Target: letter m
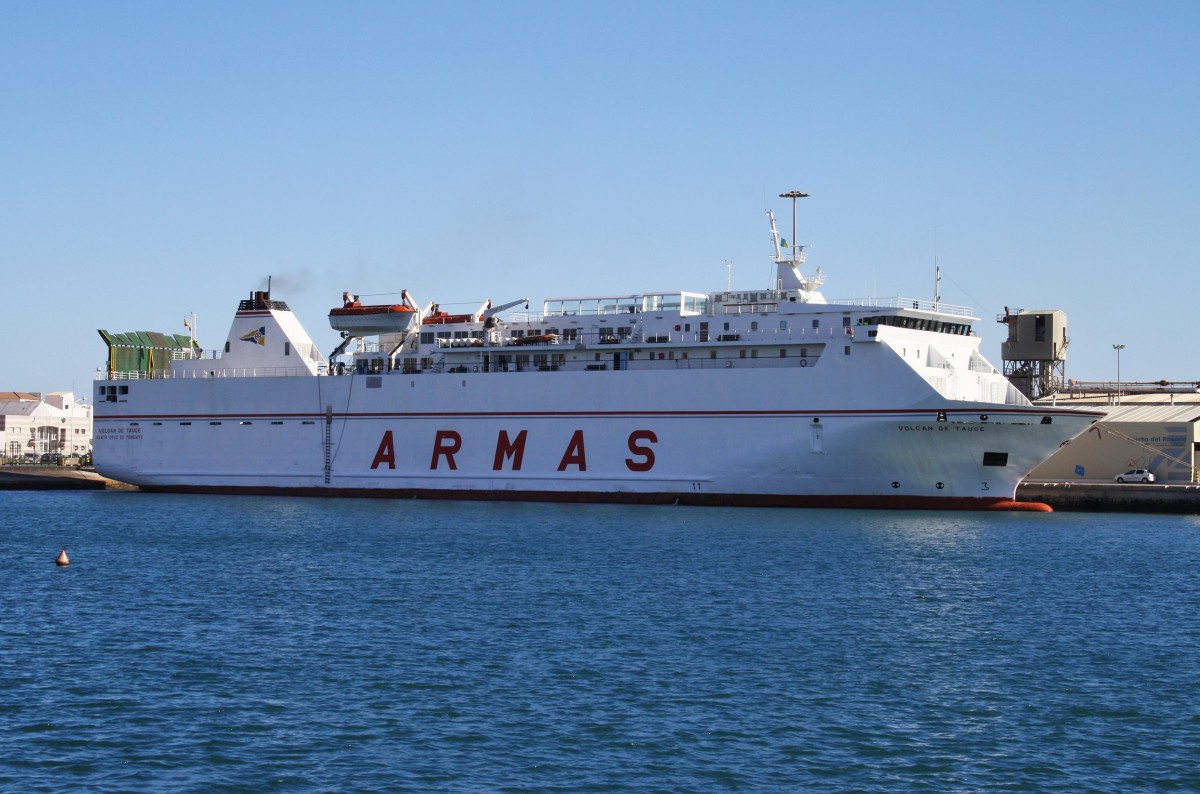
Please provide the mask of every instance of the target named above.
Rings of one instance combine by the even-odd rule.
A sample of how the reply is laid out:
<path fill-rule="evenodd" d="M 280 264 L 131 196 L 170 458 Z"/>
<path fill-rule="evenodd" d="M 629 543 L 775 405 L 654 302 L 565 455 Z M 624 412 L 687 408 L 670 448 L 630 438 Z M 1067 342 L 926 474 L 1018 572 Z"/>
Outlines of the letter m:
<path fill-rule="evenodd" d="M 515 439 L 510 440 L 507 430 L 500 430 L 492 469 L 496 471 L 502 470 L 504 459 L 512 460 L 512 471 L 521 471 L 524 450 L 527 436 L 527 430 L 520 430 Z"/>

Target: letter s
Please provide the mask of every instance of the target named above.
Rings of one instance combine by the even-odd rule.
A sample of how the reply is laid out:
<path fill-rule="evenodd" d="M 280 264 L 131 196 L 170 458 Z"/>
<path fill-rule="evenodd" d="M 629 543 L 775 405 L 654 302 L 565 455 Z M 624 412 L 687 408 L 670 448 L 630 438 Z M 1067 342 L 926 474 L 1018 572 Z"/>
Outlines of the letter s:
<path fill-rule="evenodd" d="M 632 454 L 641 456 L 644 460 L 638 460 L 631 458 L 625 459 L 625 464 L 630 471 L 637 472 L 646 472 L 653 468 L 655 461 L 655 455 L 653 450 L 650 446 L 639 445 L 638 441 L 650 444 L 659 442 L 656 435 L 652 430 L 636 430 L 631 433 L 628 439 L 628 449 Z"/>

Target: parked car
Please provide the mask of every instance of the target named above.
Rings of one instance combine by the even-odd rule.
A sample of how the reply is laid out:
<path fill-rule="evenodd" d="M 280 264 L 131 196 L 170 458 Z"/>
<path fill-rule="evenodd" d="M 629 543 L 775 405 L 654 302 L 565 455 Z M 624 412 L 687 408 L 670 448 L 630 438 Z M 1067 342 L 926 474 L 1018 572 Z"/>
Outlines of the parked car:
<path fill-rule="evenodd" d="M 1134 482 L 1149 483 L 1154 482 L 1155 478 L 1153 473 L 1146 469 L 1131 469 L 1115 476 L 1114 480 L 1118 483 Z"/>

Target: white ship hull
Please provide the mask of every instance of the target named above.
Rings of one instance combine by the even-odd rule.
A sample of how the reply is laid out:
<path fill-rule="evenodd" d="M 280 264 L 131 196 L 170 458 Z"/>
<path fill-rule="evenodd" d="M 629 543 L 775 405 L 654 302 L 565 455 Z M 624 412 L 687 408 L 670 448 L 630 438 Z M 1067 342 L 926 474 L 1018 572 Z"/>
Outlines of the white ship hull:
<path fill-rule="evenodd" d="M 681 369 L 673 372 L 473 373 L 381 377 L 379 388 L 366 389 L 366 376 L 147 380 L 130 383 L 127 402 L 100 403 L 95 427 L 97 467 L 103 474 L 150 490 L 576 500 L 774 505 L 984 507 L 1013 498 L 1019 479 L 1095 418 L 1064 411 L 932 399 L 921 383 L 909 394 L 895 388 L 880 396 L 866 384 L 843 391 L 849 372 L 834 381 L 815 368 L 747 370 L 734 380 L 726 369 Z M 1002 455 L 1004 465 L 982 465 L 988 452 Z"/>
<path fill-rule="evenodd" d="M 132 370 L 124 362 L 138 360 L 111 346 L 107 369 L 96 385 L 94 460 L 100 474 L 148 489 L 240 493 L 651 502 L 655 503 L 883 507 L 1012 508 L 1017 485 L 1028 472 L 1098 418 L 1100 414 L 1032 406 L 981 356 L 968 309 L 918 301 L 828 303 L 815 289 L 822 280 L 800 275 L 801 249 L 785 257 L 772 221 L 779 277 L 769 291 L 706 293 L 681 292 L 546 300 L 539 315 L 498 316 L 524 299 L 458 316 L 413 307 L 412 327 L 372 343 L 361 341 L 349 362 L 339 359 L 353 335 L 326 361 L 286 305 L 261 292 L 240 303 L 222 353 L 182 357 L 167 368 Z"/>

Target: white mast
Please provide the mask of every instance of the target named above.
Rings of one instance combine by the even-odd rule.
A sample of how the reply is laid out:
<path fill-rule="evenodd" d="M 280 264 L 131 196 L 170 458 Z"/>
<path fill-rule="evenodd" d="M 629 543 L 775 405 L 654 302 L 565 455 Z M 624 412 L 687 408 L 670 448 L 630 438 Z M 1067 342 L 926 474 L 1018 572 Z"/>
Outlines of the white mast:
<path fill-rule="evenodd" d="M 776 225 L 774 214 L 768 210 L 777 268 L 776 278 L 772 288 L 779 291 L 797 290 L 799 294 L 798 298 L 803 302 L 825 302 L 823 297 L 815 291 L 825 281 L 819 267 L 813 277 L 805 277 L 798 268 L 806 261 L 805 246 L 797 243 L 798 222 L 797 217 L 798 212 L 797 201 L 810 195 L 799 191 L 792 191 L 780 194 L 780 198 L 791 198 L 793 205 L 793 237 L 789 253 L 784 250 L 789 247 L 785 241 L 781 241 Z"/>
<path fill-rule="evenodd" d="M 782 261 L 781 244 L 781 239 L 777 229 L 776 220 L 772 210 L 766 210 L 770 223 L 770 233 L 772 238 L 774 249 L 774 260 L 778 263 Z"/>
<path fill-rule="evenodd" d="M 189 349 L 189 357 L 194 356 L 194 351 L 196 346 L 197 334 L 197 316 L 194 311 L 184 317 L 184 324 L 189 330 L 189 334 L 191 345 Z"/>
<path fill-rule="evenodd" d="M 810 195 L 799 191 L 791 191 L 780 195 L 783 198 L 791 198 L 793 206 L 793 216 L 792 261 L 796 262 L 798 251 L 804 247 L 797 244 L 797 199 L 808 197 Z"/>
<path fill-rule="evenodd" d="M 934 309 L 937 310 L 940 304 L 941 299 L 940 290 L 940 283 L 941 279 L 940 268 L 937 257 L 935 255 L 935 278 L 934 301 Z"/>

